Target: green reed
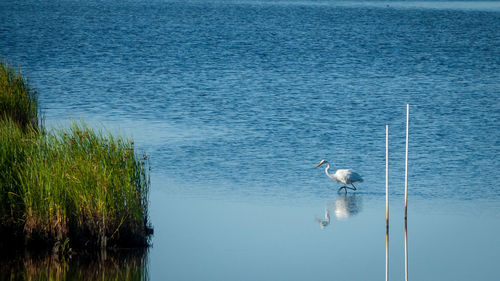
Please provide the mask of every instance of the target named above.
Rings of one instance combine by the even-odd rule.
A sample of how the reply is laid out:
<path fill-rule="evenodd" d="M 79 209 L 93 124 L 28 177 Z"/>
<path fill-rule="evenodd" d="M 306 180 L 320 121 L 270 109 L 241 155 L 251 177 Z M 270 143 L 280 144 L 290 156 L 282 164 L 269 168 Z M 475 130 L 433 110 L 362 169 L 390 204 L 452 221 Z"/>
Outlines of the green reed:
<path fill-rule="evenodd" d="M 68 247 L 144 246 L 148 245 L 148 237 L 151 231 L 148 225 L 148 216 L 149 166 L 147 157 L 136 153 L 133 142 L 101 130 L 95 130 L 82 123 L 73 122 L 70 128 L 42 132 L 33 122 L 24 123 L 17 112 L 6 110 L 0 120 L 0 247 L 7 246 L 8 240 L 19 240 L 25 244 L 55 246 L 63 250 Z M 13 99 L 18 98 L 18 103 L 25 104 L 24 97 L 36 98 L 32 95 L 8 90 L 0 93 L 0 104 L 8 104 L 1 99 Z M 12 86 L 17 87 L 18 79 L 13 79 Z M 30 120 L 37 120 L 36 115 L 30 116 Z M 31 106 L 37 103 L 32 101 Z"/>
<path fill-rule="evenodd" d="M 24 128 L 25 127 L 31 124 L 34 128 L 38 127 L 38 114 L 37 107 L 38 103 L 37 96 L 37 92 L 29 87 L 25 80 L 22 76 L 21 72 L 16 70 L 5 63 L 0 62 L 0 119 L 10 118 Z"/>

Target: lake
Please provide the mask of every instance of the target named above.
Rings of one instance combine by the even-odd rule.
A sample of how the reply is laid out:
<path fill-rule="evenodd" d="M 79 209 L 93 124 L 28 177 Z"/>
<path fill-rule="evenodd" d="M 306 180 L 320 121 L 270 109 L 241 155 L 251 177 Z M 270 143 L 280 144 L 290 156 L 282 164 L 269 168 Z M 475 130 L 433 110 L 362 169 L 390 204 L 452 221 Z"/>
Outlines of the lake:
<path fill-rule="evenodd" d="M 39 101 L 47 126 L 65 126 L 69 119 L 82 120 L 129 137 L 152 158 L 150 215 L 155 231 L 150 250 L 138 261 L 128 258 L 111 258 L 111 276 L 135 268 L 130 280 L 372 280 L 385 278 L 385 124 L 389 124 L 390 202 L 389 279 L 404 279 L 404 212 L 403 207 L 406 103 L 410 104 L 410 125 L 408 199 L 408 271 L 411 280 L 497 280 L 500 255 L 500 156 L 500 1 L 254 1 L 250 0 L 136 1 L 20 1 L 4 0 L 0 2 L 0 58 L 19 66 L 39 95 Z M 323 158 L 331 162 L 332 169 L 353 168 L 365 178 L 356 191 L 336 193 L 341 185 L 326 177 L 322 168 L 313 169 Z M 65 269 L 84 268 L 74 279 L 92 280 L 94 270 L 75 259 Z M 28 260 L 10 270 L 25 277 L 45 266 L 28 267 L 36 263 Z M 324 218 L 326 210 L 330 216 L 329 224 Z M 104 264 L 92 262 L 105 271 Z"/>

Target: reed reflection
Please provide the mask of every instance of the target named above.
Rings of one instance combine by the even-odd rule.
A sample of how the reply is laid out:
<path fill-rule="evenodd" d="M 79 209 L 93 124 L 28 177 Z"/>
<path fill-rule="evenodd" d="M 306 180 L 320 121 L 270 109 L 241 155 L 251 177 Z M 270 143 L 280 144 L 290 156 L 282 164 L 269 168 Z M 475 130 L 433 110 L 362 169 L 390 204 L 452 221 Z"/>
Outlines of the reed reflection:
<path fill-rule="evenodd" d="M 98 280 L 102 281 L 109 280 L 138 281 L 148 280 L 147 267 L 147 250 L 141 249 L 136 250 L 126 250 L 88 255 L 74 255 L 69 258 L 61 258 L 55 255 L 33 255 L 27 254 L 9 259 L 5 257 L 0 258 L 0 280 L 30 280 L 35 281 L 56 280 L 60 281 L 73 280 Z"/>

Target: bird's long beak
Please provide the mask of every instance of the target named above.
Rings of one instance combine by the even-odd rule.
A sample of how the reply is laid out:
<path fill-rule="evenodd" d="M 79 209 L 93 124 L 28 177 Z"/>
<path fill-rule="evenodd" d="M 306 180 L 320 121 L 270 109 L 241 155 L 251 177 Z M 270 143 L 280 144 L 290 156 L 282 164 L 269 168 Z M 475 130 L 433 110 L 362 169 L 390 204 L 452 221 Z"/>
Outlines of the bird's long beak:
<path fill-rule="evenodd" d="M 315 168 L 317 168 L 321 166 L 324 162 L 325 161 L 321 161 Z"/>

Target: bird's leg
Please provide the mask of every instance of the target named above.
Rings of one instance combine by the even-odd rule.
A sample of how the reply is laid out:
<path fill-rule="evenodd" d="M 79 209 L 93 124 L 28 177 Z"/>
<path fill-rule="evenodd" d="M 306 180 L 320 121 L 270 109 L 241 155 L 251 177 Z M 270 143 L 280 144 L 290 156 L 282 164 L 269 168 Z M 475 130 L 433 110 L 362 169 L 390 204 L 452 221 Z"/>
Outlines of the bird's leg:
<path fill-rule="evenodd" d="M 353 188 L 349 188 L 353 190 L 357 190 L 357 189 L 352 183 L 350 184 L 354 187 Z"/>
<path fill-rule="evenodd" d="M 338 191 L 339 193 L 343 188 L 345 191 L 346 194 L 347 192 L 347 190 L 345 185 L 341 187 L 340 187 Z"/>

